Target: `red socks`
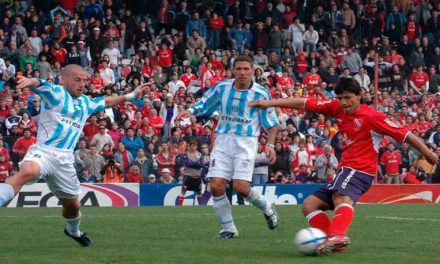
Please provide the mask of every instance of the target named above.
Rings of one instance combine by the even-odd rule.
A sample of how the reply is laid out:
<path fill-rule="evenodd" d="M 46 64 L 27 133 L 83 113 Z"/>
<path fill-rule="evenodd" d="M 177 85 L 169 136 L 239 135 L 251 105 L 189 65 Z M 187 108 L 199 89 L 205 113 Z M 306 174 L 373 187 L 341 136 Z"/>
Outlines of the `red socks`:
<path fill-rule="evenodd" d="M 344 203 L 339 205 L 335 208 L 335 212 L 330 229 L 329 230 L 329 234 L 334 235 L 340 235 L 345 236 L 348 229 L 352 222 L 354 218 L 354 210 L 352 206 L 348 204 Z"/>
<path fill-rule="evenodd" d="M 185 196 L 179 195 L 178 200 L 178 205 L 181 206 L 182 206 L 185 198 Z"/>
<path fill-rule="evenodd" d="M 327 234 L 329 231 L 331 224 L 331 223 L 330 219 L 326 213 L 321 210 L 316 210 L 318 211 L 315 211 L 306 216 L 306 218 L 311 226 L 315 228 L 317 228 L 321 230 L 325 233 Z"/>

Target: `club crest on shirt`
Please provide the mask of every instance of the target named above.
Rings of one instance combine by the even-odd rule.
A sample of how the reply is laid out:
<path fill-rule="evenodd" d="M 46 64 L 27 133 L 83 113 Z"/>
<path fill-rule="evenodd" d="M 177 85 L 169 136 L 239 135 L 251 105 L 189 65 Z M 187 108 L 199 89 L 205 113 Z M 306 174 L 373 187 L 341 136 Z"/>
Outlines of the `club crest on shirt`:
<path fill-rule="evenodd" d="M 242 163 L 242 167 L 245 169 L 249 168 L 250 164 L 250 160 L 243 160 Z"/>
<path fill-rule="evenodd" d="M 362 119 L 355 118 L 354 121 L 354 128 L 355 130 L 359 130 L 362 125 L 363 121 Z"/>

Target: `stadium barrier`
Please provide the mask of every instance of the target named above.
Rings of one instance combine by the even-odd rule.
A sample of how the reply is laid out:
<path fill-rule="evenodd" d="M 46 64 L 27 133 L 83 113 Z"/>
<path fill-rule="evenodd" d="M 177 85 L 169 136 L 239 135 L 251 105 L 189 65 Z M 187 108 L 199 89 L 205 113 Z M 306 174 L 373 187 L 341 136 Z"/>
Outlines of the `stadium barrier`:
<path fill-rule="evenodd" d="M 181 186 L 177 184 L 137 184 L 128 183 L 124 184 L 81 184 L 82 193 L 80 199 L 82 206 L 110 207 L 165 206 L 176 206 L 180 192 Z M 361 198 L 360 203 L 370 204 L 379 203 L 440 203 L 440 185 L 375 185 Z M 291 205 L 302 204 L 305 198 L 316 190 L 321 185 L 317 184 L 293 185 L 274 185 L 268 184 L 254 186 L 268 202 L 280 205 Z M 8 207 L 60 207 L 58 200 L 50 192 L 45 183 L 37 183 L 32 185 L 25 185 L 16 197 L 5 206 Z M 195 194 L 188 190 L 183 205 L 189 206 L 198 204 Z M 232 196 L 233 204 L 237 204 L 236 194 Z M 209 205 L 213 204 L 211 200 L 207 204 Z"/>
<path fill-rule="evenodd" d="M 139 184 L 131 183 L 126 183 L 124 184 L 81 184 L 81 189 L 82 193 L 79 197 L 82 206 L 111 207 L 116 207 L 139 206 Z M 46 183 L 37 183 L 30 185 L 25 185 L 21 190 L 14 198 L 14 199 L 5 206 L 9 207 L 57 207 L 61 206 L 58 200 L 50 191 Z"/>

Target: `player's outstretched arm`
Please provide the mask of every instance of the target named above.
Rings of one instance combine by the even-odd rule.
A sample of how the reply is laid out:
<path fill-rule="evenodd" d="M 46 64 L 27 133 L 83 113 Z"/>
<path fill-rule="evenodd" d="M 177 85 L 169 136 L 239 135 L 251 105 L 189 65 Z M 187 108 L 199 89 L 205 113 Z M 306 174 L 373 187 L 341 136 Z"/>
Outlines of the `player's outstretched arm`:
<path fill-rule="evenodd" d="M 432 151 L 416 136 L 413 133 L 409 132 L 409 133 L 405 140 L 406 142 L 418 150 L 427 160 L 429 162 L 432 164 L 437 164 L 439 157 Z"/>
<path fill-rule="evenodd" d="M 133 91 L 130 93 L 126 95 L 116 96 L 106 96 L 105 99 L 105 106 L 108 107 L 112 107 L 117 105 L 126 101 L 130 101 L 140 94 L 143 93 L 150 84 L 148 83 L 146 83 L 139 86 Z"/>
<path fill-rule="evenodd" d="M 41 84 L 39 80 L 35 78 L 19 77 L 16 88 L 21 89 L 28 87 L 26 88 L 34 89 L 40 87 Z"/>
<path fill-rule="evenodd" d="M 300 109 L 304 107 L 306 99 L 304 98 L 294 98 L 290 97 L 288 98 L 278 99 L 266 100 L 250 101 L 248 104 L 249 107 L 257 107 L 265 109 L 266 108 L 271 107 L 292 108 Z"/>

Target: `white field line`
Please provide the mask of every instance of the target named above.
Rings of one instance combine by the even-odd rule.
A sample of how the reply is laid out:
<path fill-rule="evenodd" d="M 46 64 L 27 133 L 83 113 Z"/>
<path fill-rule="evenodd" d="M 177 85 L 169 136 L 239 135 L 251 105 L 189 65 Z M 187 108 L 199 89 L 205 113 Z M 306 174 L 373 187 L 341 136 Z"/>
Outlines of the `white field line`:
<path fill-rule="evenodd" d="M 423 221 L 436 222 L 440 222 L 440 219 L 422 218 L 407 217 L 389 216 L 367 216 L 370 218 L 381 219 L 390 220 L 407 221 Z"/>

